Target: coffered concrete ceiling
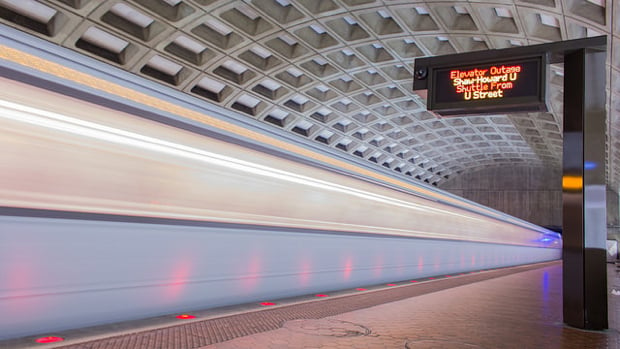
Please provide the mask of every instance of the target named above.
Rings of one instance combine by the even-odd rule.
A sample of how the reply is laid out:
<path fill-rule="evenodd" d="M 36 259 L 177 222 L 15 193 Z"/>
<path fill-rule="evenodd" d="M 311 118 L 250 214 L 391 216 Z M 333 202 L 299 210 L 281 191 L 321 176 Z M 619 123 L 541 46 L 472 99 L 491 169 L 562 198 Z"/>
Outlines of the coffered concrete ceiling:
<path fill-rule="evenodd" d="M 549 112 L 473 116 L 462 118 L 440 118 L 425 111 L 425 101 L 412 92 L 412 66 L 417 57 L 526 45 L 608 34 L 608 184 L 617 191 L 620 180 L 620 4 L 615 0 L 471 0 L 467 1 L 323 0 L 0 0 L 0 22 L 204 100 L 233 110 L 283 132 L 291 133 L 353 157 L 362 158 L 372 166 L 381 166 L 417 180 L 440 186 L 448 178 L 489 167 L 513 165 L 558 168 L 562 158 L 562 120 L 563 66 L 551 66 L 549 85 Z"/>

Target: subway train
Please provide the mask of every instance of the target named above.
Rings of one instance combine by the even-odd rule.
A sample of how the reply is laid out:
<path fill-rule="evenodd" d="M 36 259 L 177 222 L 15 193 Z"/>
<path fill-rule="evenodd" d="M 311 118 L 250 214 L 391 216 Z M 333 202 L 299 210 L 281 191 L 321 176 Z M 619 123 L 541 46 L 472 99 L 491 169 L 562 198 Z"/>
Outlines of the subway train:
<path fill-rule="evenodd" d="M 561 238 L 558 234 L 404 178 L 376 175 L 370 170 L 340 160 L 328 165 L 329 157 L 319 154 L 313 161 L 300 161 L 317 151 L 279 140 L 280 154 L 219 137 L 210 136 L 128 112 L 134 109 L 115 108 L 3 76 L 0 80 L 0 315 L 0 340 L 41 333 L 242 303 L 254 302 L 421 277 L 555 260 L 561 257 Z M 161 102 L 161 115 L 183 113 L 208 116 L 220 110 L 178 108 Z M 228 127 L 228 131 L 266 142 L 270 136 Z M 156 114 L 158 105 L 151 105 L 149 111 Z"/>

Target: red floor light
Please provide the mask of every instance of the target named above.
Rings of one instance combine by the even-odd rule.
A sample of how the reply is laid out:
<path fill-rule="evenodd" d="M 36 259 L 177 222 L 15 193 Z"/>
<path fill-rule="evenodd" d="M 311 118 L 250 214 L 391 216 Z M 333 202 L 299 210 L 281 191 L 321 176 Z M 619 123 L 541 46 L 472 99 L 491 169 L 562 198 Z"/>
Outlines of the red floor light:
<path fill-rule="evenodd" d="M 362 288 L 356 288 L 357 291 L 365 291 L 368 289 Z"/>
<path fill-rule="evenodd" d="M 391 284 L 387 284 L 387 286 L 396 286 L 396 284 L 395 284 L 389 283 Z"/>
<path fill-rule="evenodd" d="M 329 297 L 329 295 L 323 294 L 318 294 L 314 296 L 318 297 Z"/>
<path fill-rule="evenodd" d="M 64 338 L 60 337 L 50 336 L 46 337 L 42 337 L 35 340 L 35 342 L 40 343 L 50 343 L 64 341 Z"/>
<path fill-rule="evenodd" d="M 436 279 L 434 277 L 429 277 L 428 279 L 432 280 Z"/>
<path fill-rule="evenodd" d="M 195 316 L 187 314 L 184 314 L 176 316 L 176 318 L 181 319 L 191 319 L 195 318 Z"/>
<path fill-rule="evenodd" d="M 413 283 L 417 283 L 419 281 L 416 280 L 412 280 L 409 282 Z"/>
<path fill-rule="evenodd" d="M 276 303 L 270 302 L 261 302 L 260 304 L 263 306 L 271 306 L 276 305 Z"/>

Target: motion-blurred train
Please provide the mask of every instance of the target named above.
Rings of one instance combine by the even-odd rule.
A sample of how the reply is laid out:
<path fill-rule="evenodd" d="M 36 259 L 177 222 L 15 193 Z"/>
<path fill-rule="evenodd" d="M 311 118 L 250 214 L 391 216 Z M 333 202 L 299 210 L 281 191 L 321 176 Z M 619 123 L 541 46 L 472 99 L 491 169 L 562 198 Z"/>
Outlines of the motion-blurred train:
<path fill-rule="evenodd" d="M 143 90 L 124 95 L 107 106 L 67 95 L 76 81 L 60 93 L 38 86 L 12 78 L 5 67 L 0 82 L 0 315 L 0 339 L 185 311 L 313 293 L 427 276 L 546 261 L 561 258 L 561 240 L 558 234 L 405 179 L 374 172 L 343 160 L 321 163 L 330 157 L 307 148 L 233 125 L 228 128 L 222 110 L 204 104 L 194 108 L 162 100 L 158 106 Z M 212 137 L 192 130 L 201 128 L 195 119 L 189 131 L 160 121 L 172 114 L 182 117 L 202 114 L 212 131 L 218 127 L 256 143 L 274 141 L 262 151 L 223 137 Z M 104 99 L 115 94 L 115 82 L 96 83 L 102 77 L 92 76 Z M 158 121 L 128 112 L 142 107 Z"/>

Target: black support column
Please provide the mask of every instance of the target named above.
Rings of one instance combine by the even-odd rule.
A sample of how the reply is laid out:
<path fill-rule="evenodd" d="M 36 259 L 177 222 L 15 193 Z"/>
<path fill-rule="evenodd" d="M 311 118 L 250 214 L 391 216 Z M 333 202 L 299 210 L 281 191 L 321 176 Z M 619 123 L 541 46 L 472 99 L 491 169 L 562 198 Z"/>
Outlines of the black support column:
<path fill-rule="evenodd" d="M 427 90 L 433 88 L 431 70 L 460 65 L 465 61 L 472 64 L 514 59 L 516 57 L 532 57 L 544 55 L 549 64 L 564 63 L 564 70 L 563 191 L 563 310 L 565 323 L 576 328 L 594 330 L 602 330 L 608 327 L 607 285 L 606 270 L 606 158 L 606 74 L 607 36 L 586 38 L 527 46 L 485 51 L 479 51 L 415 59 L 413 89 L 427 95 Z M 458 111 L 465 115 L 475 113 L 475 109 L 468 110 L 464 105 Z"/>
<path fill-rule="evenodd" d="M 606 272 L 606 240 L 605 161 L 606 113 L 605 106 L 606 98 L 605 51 L 595 51 L 587 48 L 565 53 L 564 58 L 564 99 L 563 202 L 563 300 L 564 323 L 582 329 L 600 330 L 608 328 Z"/>

